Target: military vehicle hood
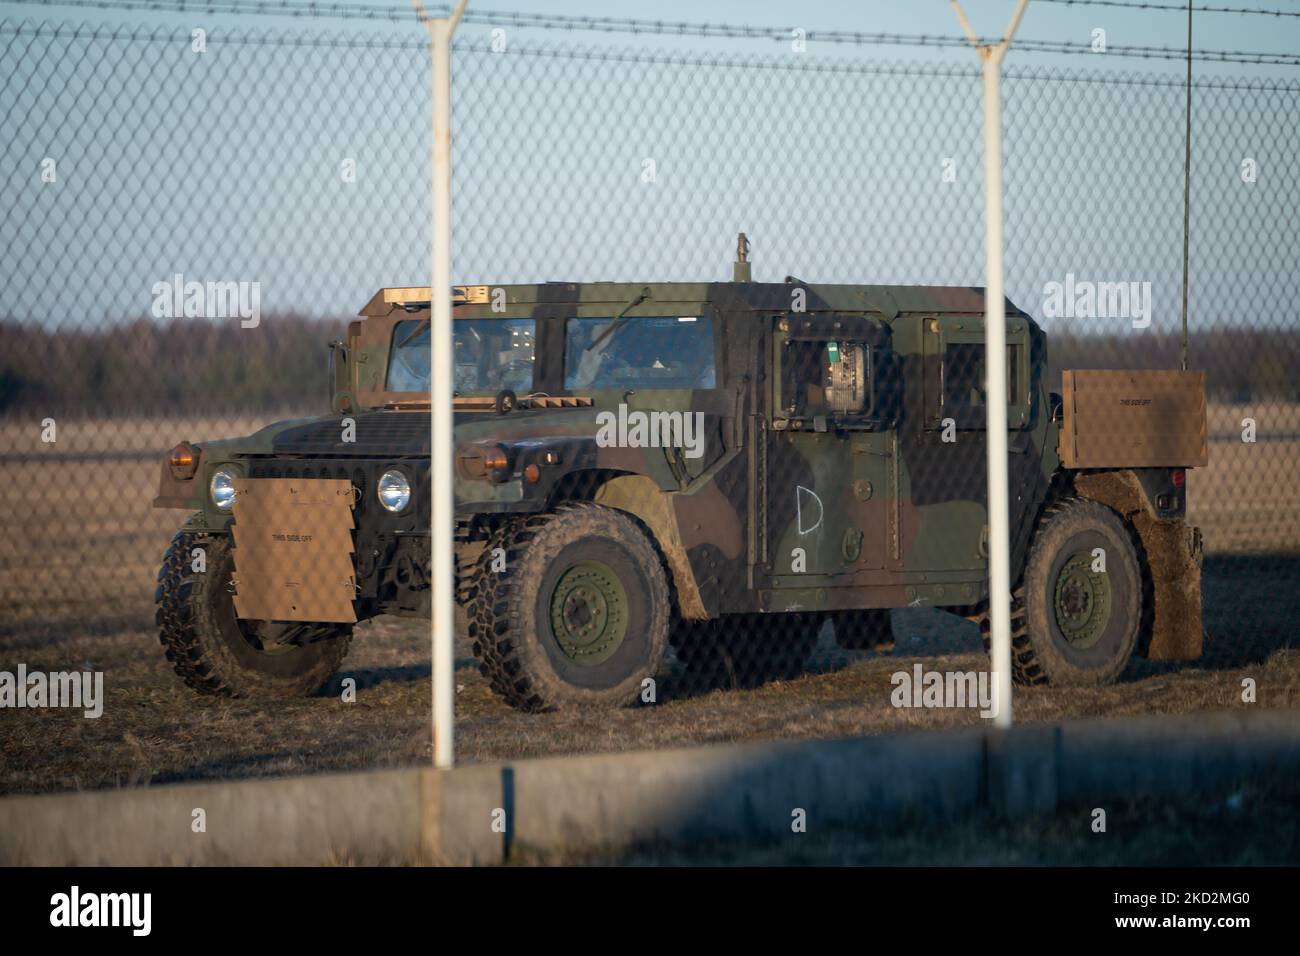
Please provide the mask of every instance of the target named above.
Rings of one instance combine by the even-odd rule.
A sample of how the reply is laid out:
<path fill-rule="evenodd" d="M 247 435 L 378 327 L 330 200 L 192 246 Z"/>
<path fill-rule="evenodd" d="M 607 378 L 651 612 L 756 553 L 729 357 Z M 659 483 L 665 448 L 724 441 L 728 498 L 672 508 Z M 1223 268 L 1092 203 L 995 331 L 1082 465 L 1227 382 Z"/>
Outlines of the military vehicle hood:
<path fill-rule="evenodd" d="M 245 437 L 199 443 L 211 456 L 223 457 L 247 455 L 339 456 L 379 457 L 426 456 L 430 453 L 430 413 L 426 410 L 386 410 L 364 411 L 351 416 L 336 415 L 287 420 L 271 424 Z M 505 442 L 555 436 L 594 436 L 597 428 L 595 407 L 520 409 L 503 416 L 492 412 L 468 412 L 455 415 L 455 438 L 457 445 L 478 440 Z M 345 419 L 350 417 L 355 424 L 354 441 L 344 442 Z"/>

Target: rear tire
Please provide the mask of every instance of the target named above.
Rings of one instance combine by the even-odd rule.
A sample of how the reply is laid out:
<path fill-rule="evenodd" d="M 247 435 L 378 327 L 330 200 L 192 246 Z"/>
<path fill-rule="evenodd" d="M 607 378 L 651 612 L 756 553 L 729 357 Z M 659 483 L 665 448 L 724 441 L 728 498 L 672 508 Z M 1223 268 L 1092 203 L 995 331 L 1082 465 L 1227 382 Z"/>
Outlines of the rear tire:
<path fill-rule="evenodd" d="M 667 576 L 655 545 L 633 518 L 623 512 L 590 503 L 566 503 L 552 512 L 515 521 L 497 533 L 484 549 L 469 588 L 468 629 L 480 670 L 495 692 L 516 708 L 533 712 L 571 706 L 621 707 L 636 703 L 646 679 L 655 677 L 665 655 L 672 612 Z M 493 570 L 494 555 L 504 558 L 504 570 Z"/>
<path fill-rule="evenodd" d="M 1130 530 L 1115 512 L 1096 501 L 1070 497 L 1050 506 L 1040 520 L 1030 550 L 1022 584 L 1012 597 L 1012 678 L 1020 684 L 1101 685 L 1114 683 L 1126 668 L 1138 643 L 1143 617 L 1145 594 L 1142 567 Z M 980 623 L 987 650 L 990 644 L 987 612 Z M 1097 548 L 1103 553 L 1105 570 L 1099 572 Z"/>
<path fill-rule="evenodd" d="M 330 623 L 308 624 L 242 621 L 237 618 L 230 583 L 234 562 L 228 537 L 180 531 L 173 539 L 160 569 L 155 597 L 160 640 L 176 673 L 194 690 L 211 695 L 268 699 L 305 696 L 317 692 L 339 668 L 349 649 L 353 625 Z M 194 571 L 193 548 L 205 550 L 205 571 Z M 293 635 L 285 644 L 274 639 Z"/>

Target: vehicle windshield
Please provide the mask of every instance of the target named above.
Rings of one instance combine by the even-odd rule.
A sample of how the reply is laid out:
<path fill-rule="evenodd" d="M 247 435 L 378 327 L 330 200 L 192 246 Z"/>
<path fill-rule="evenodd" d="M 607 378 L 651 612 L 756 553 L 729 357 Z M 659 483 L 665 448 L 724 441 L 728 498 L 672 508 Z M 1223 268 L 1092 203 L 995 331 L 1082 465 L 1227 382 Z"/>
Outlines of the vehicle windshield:
<path fill-rule="evenodd" d="M 453 322 L 454 374 L 454 390 L 459 395 L 494 394 L 505 388 L 525 395 L 533 390 L 534 336 L 534 320 L 460 319 Z M 427 392 L 429 388 L 430 350 L 430 326 L 426 320 L 411 319 L 398 322 L 394 328 L 387 379 L 387 390 L 394 392 Z"/>
<path fill-rule="evenodd" d="M 712 389 L 716 384 L 712 321 L 705 316 L 669 317 L 569 318 L 566 322 L 565 387 L 571 389 L 623 388 L 654 389 Z"/>

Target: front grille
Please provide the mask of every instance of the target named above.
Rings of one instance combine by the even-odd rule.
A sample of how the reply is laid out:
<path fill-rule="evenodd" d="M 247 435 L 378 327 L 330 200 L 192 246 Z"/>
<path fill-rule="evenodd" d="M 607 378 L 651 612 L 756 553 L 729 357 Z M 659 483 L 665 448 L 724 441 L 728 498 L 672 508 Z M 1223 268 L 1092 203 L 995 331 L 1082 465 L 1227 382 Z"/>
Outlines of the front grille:
<path fill-rule="evenodd" d="M 262 459 L 253 459 L 250 463 L 248 471 L 249 477 L 255 479 L 263 478 L 272 479 L 278 478 L 295 479 L 330 479 L 349 480 L 354 487 L 357 498 L 357 512 L 363 511 L 367 484 L 365 471 L 360 468 L 349 470 L 345 464 L 312 463 L 290 460 Z"/>
<path fill-rule="evenodd" d="M 286 478 L 350 480 L 360 490 L 364 490 L 365 472 L 361 469 L 356 469 L 350 474 L 345 466 L 339 465 L 304 464 L 296 461 L 288 461 L 269 459 L 253 459 L 249 469 L 249 478 Z"/>
<path fill-rule="evenodd" d="M 355 442 L 343 443 L 341 420 L 330 419 L 288 429 L 277 436 L 273 443 L 273 450 L 278 453 L 291 454 L 321 453 L 371 455 L 420 455 L 429 453 L 430 416 L 426 413 L 389 411 L 362 414 L 355 417 Z"/>
<path fill-rule="evenodd" d="M 375 522 L 376 528 L 400 531 L 412 530 L 412 522 L 426 528 L 429 521 L 427 474 L 427 462 L 402 462 L 408 473 L 415 472 L 412 493 L 417 500 L 414 507 L 409 507 L 400 515 L 391 515 L 373 499 L 373 491 L 381 474 L 398 463 L 391 459 L 373 460 L 359 463 L 354 460 L 319 460 L 256 458 L 248 461 L 249 478 L 332 479 L 349 480 L 355 490 L 356 496 L 355 514 L 358 521 L 367 516 Z M 417 471 L 412 465 L 420 466 Z"/>

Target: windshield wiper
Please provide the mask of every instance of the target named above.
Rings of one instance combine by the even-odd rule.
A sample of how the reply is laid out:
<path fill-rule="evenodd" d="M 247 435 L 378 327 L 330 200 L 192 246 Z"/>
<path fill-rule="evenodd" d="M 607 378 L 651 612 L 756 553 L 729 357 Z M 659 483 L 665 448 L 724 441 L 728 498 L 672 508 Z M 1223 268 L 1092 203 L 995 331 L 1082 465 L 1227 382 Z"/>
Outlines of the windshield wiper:
<path fill-rule="evenodd" d="M 420 321 L 416 328 L 403 339 L 396 347 L 398 350 L 404 347 L 409 343 L 429 326 L 430 320 L 426 319 Z"/>
<path fill-rule="evenodd" d="M 650 291 L 648 287 L 643 287 L 639 294 L 623 308 L 621 312 L 602 330 L 584 350 L 584 354 L 592 351 L 612 336 L 616 329 L 622 327 L 624 319 L 629 311 L 650 297 Z"/>

